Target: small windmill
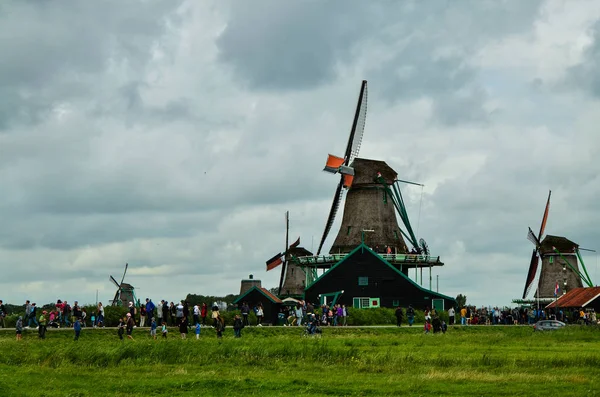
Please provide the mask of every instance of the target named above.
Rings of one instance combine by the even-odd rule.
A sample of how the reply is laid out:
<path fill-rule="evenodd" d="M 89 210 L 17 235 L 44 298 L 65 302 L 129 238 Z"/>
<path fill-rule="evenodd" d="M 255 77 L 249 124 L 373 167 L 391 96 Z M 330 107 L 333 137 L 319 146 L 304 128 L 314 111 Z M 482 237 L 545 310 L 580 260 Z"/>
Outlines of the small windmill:
<path fill-rule="evenodd" d="M 134 288 L 131 284 L 125 283 L 124 280 L 128 267 L 128 263 L 126 263 L 124 272 L 120 283 L 119 284 L 111 274 L 108 279 L 117 287 L 112 303 L 113 306 L 120 306 L 118 305 L 127 306 L 128 302 L 132 302 L 136 303 Z"/>

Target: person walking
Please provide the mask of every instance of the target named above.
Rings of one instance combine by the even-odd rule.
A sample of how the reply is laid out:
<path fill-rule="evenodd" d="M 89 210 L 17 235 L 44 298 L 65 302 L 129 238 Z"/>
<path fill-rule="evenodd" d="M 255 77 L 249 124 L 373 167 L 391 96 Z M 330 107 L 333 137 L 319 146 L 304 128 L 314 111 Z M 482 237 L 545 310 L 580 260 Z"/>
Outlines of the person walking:
<path fill-rule="evenodd" d="M 402 322 L 403 318 L 403 311 L 401 307 L 399 306 L 398 306 L 395 312 L 395 314 L 397 321 L 397 327 L 401 327 Z"/>
<path fill-rule="evenodd" d="M 75 320 L 73 324 L 74 334 L 75 332 L 74 341 L 78 341 L 82 328 L 81 323 L 79 318 L 75 317 Z"/>
<path fill-rule="evenodd" d="M 202 321 L 202 326 L 206 326 L 207 307 L 206 303 L 202 303 L 200 314 Z"/>
<path fill-rule="evenodd" d="M 46 317 L 47 311 L 43 311 L 39 319 L 38 334 L 39 339 L 45 339 L 47 321 Z"/>
<path fill-rule="evenodd" d="M 134 326 L 135 328 L 135 324 L 134 317 L 130 314 L 132 313 L 127 313 L 126 330 L 127 338 L 133 340 L 132 333 Z"/>

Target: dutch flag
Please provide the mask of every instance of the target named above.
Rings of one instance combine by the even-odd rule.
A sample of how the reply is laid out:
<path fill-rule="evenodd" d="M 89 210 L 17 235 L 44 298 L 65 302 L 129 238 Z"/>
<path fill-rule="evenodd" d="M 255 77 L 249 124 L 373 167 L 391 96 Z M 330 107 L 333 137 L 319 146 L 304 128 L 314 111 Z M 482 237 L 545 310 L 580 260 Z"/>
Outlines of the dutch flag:
<path fill-rule="evenodd" d="M 560 288 L 559 289 L 559 284 L 560 283 L 556 282 L 554 293 L 555 296 L 557 296 Z"/>

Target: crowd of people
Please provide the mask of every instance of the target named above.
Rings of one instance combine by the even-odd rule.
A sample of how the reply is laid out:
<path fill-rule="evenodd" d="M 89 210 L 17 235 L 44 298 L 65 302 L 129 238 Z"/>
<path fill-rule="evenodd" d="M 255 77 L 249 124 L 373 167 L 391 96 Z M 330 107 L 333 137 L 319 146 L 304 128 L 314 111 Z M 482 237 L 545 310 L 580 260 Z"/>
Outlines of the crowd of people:
<path fill-rule="evenodd" d="M 594 310 L 585 310 L 584 308 L 563 310 L 562 308 L 554 309 L 547 309 L 531 307 L 497 308 L 499 307 L 488 308 L 484 307 L 478 308 L 474 306 L 463 306 L 458 313 L 461 325 L 532 325 L 539 321 L 546 320 L 557 320 L 566 323 L 577 324 L 597 324 L 596 314 Z M 453 307 L 448 311 L 450 325 L 454 324 L 455 312 Z"/>

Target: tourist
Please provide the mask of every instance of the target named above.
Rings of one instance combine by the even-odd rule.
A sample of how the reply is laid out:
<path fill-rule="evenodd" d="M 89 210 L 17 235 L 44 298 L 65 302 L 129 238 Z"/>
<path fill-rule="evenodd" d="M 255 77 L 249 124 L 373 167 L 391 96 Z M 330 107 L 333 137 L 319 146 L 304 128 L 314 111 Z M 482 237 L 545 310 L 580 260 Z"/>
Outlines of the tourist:
<path fill-rule="evenodd" d="M 185 319 L 186 326 L 190 327 L 189 317 L 190 319 L 190 313 L 189 306 L 187 301 L 184 301 L 183 304 L 183 316 Z"/>
<path fill-rule="evenodd" d="M 7 313 L 5 305 L 4 305 L 2 300 L 0 300 L 0 326 L 1 328 L 5 328 L 5 318 L 7 315 Z"/>
<path fill-rule="evenodd" d="M 233 327 L 234 331 L 234 334 L 236 338 L 240 338 L 241 336 L 241 331 L 244 326 L 241 318 L 237 313 L 234 318 L 234 323 Z"/>
<path fill-rule="evenodd" d="M 97 326 L 100 327 L 104 328 L 104 308 L 102 302 L 99 302 L 97 310 L 98 310 L 97 319 Z"/>
<path fill-rule="evenodd" d="M 202 326 L 204 326 L 206 325 L 207 307 L 206 303 L 202 303 L 202 305 L 201 309 L 200 314 L 202 321 Z"/>
<path fill-rule="evenodd" d="M 156 308 L 157 312 L 157 324 L 162 324 L 163 318 L 163 310 L 164 300 L 161 300 L 159 304 Z"/>
<path fill-rule="evenodd" d="M 140 327 L 144 327 L 145 323 L 146 315 L 146 307 L 145 305 L 141 305 L 140 310 L 140 322 L 139 320 Z"/>
<path fill-rule="evenodd" d="M 256 314 L 257 318 L 257 326 L 262 326 L 262 322 L 264 314 L 262 303 L 259 302 L 257 308 Z"/>
<path fill-rule="evenodd" d="M 193 324 L 194 326 L 198 324 L 199 324 L 200 310 L 200 309 L 197 303 L 193 307 Z"/>
<path fill-rule="evenodd" d="M 201 326 L 199 322 L 196 322 L 195 329 L 196 340 L 197 339 L 199 339 L 201 331 Z"/>
<path fill-rule="evenodd" d="M 398 306 L 395 312 L 395 314 L 397 321 L 397 327 L 401 327 L 403 316 L 404 315 L 403 312 L 402 308 L 399 306 Z"/>
<path fill-rule="evenodd" d="M 129 313 L 134 322 L 134 326 L 135 324 L 135 320 L 136 309 L 133 303 L 133 302 L 130 301 L 128 305 L 128 307 Z"/>
<path fill-rule="evenodd" d="M 182 317 L 179 321 L 179 329 L 181 336 L 182 339 L 186 339 L 188 331 L 188 329 L 187 322 L 185 317 Z"/>
<path fill-rule="evenodd" d="M 463 306 L 460 311 L 461 321 L 461 325 L 466 325 L 467 311 L 467 309 Z M 497 310 L 496 313 L 497 314 L 499 314 Z M 496 317 L 495 318 L 496 320 Z"/>
<path fill-rule="evenodd" d="M 217 338 L 220 339 L 222 338 L 222 334 L 224 330 L 225 326 L 224 324 L 224 320 L 219 314 L 218 317 L 216 319 L 216 323 L 215 327 Z"/>
<path fill-rule="evenodd" d="M 157 338 L 156 334 L 157 324 L 155 319 L 153 318 L 151 318 L 150 325 L 150 334 L 152 338 L 156 340 Z"/>
<path fill-rule="evenodd" d="M 119 318 L 118 330 L 117 333 L 121 341 L 122 339 L 123 341 L 123 336 L 125 327 L 125 323 L 123 318 Z"/>
<path fill-rule="evenodd" d="M 182 301 L 180 301 L 180 302 L 176 307 L 176 323 L 179 327 L 183 321 L 184 313 L 184 306 Z"/>
<path fill-rule="evenodd" d="M 154 316 L 154 310 L 156 307 L 152 300 L 148 298 L 146 298 L 146 304 L 145 306 L 146 316 L 148 319 L 152 319 Z"/>
<path fill-rule="evenodd" d="M 249 326 L 248 316 L 249 316 L 250 309 L 246 301 L 242 304 L 241 311 L 242 317 L 244 326 Z"/>
<path fill-rule="evenodd" d="M 32 303 L 30 307 L 30 311 L 28 319 L 28 327 L 31 327 L 32 321 L 35 327 L 39 326 L 36 318 L 36 312 L 37 306 L 36 308 L 36 303 Z"/>
<path fill-rule="evenodd" d="M 412 326 L 414 322 L 415 311 L 414 310 L 412 306 L 413 305 L 409 305 L 406 314 L 407 312 L 407 318 L 409 326 Z"/>
<path fill-rule="evenodd" d="M 18 320 L 17 320 L 15 328 L 16 330 L 16 340 L 18 341 L 22 339 L 23 323 L 23 317 L 21 316 L 19 316 Z"/>
<path fill-rule="evenodd" d="M 346 306 L 344 305 L 342 305 L 343 319 L 343 326 L 347 326 L 348 311 Z"/>
<path fill-rule="evenodd" d="M 448 311 L 449 321 L 449 325 L 454 325 L 455 316 L 455 312 L 454 307 L 451 307 Z"/>
<path fill-rule="evenodd" d="M 163 321 L 161 331 L 163 339 L 166 339 L 167 337 L 168 332 L 167 325 L 165 321 Z"/>
<path fill-rule="evenodd" d="M 126 330 L 127 338 L 133 340 L 132 335 L 132 331 L 135 326 L 135 323 L 133 315 L 130 314 L 132 313 L 127 313 Z"/>
<path fill-rule="evenodd" d="M 442 333 L 444 333 L 445 334 L 447 330 L 447 326 L 448 327 L 445 321 L 443 319 L 442 321 L 441 327 Z"/>
<path fill-rule="evenodd" d="M 31 310 L 31 307 L 30 300 L 26 300 L 25 305 L 25 314 L 23 319 L 25 324 L 28 324 Z"/>
<path fill-rule="evenodd" d="M 73 327 L 75 334 L 74 341 L 78 341 L 82 328 L 81 323 L 79 318 L 75 318 L 74 325 L 73 323 Z"/>
<path fill-rule="evenodd" d="M 38 334 L 39 339 L 45 339 L 47 321 L 46 317 L 47 311 L 43 311 L 39 319 Z"/>
<path fill-rule="evenodd" d="M 214 305 L 212 308 L 211 317 L 213 321 L 213 328 L 216 328 L 217 326 L 217 322 L 220 315 L 219 311 L 218 306 Z"/>

